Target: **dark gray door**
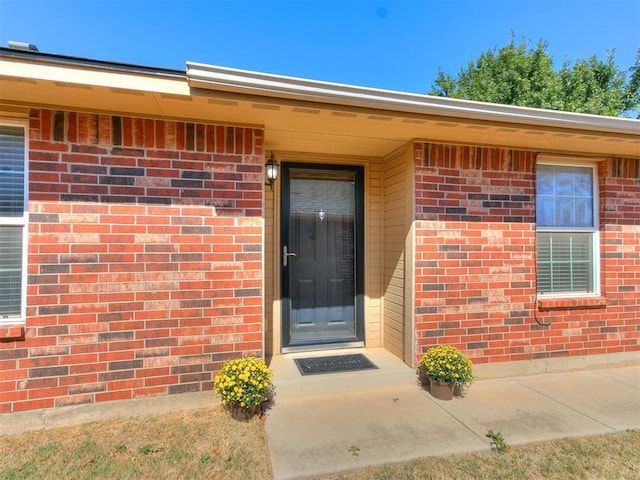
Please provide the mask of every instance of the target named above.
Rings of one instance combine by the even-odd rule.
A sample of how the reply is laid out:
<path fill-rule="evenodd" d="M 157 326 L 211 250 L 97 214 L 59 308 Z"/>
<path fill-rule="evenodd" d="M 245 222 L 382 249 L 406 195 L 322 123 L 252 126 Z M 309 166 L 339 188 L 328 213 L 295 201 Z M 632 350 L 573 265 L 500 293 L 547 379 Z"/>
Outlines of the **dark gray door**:
<path fill-rule="evenodd" d="M 282 235 L 281 255 L 283 274 L 283 346 L 288 347 L 362 341 L 364 337 L 362 306 L 362 258 L 363 234 L 362 221 L 363 195 L 362 168 L 333 167 L 292 164 L 283 164 Z"/>

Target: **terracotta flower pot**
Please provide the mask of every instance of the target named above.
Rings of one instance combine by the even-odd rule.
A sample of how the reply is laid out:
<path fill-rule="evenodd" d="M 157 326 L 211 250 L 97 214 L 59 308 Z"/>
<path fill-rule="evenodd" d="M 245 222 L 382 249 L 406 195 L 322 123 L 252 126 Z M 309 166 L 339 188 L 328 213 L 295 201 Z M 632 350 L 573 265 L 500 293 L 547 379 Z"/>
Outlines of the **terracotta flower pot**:
<path fill-rule="evenodd" d="M 226 405 L 226 409 L 231 417 L 236 420 L 241 421 L 247 421 L 257 415 L 261 415 L 262 411 L 262 406 L 263 405 L 259 404 L 248 407 L 243 407 L 239 405 Z"/>
<path fill-rule="evenodd" d="M 429 378 L 430 388 L 430 392 L 433 397 L 440 400 L 452 400 L 454 392 L 455 385 L 447 383 L 441 382 L 432 378 Z"/>

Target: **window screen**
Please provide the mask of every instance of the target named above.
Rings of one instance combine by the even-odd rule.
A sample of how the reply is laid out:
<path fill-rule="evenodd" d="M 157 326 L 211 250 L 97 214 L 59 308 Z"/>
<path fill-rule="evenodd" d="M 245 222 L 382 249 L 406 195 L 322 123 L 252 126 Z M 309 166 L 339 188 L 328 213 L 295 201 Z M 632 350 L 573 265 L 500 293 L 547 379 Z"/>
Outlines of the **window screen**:
<path fill-rule="evenodd" d="M 595 272 L 594 249 L 595 222 L 594 169 L 591 167 L 538 164 L 537 169 L 536 220 L 537 232 L 537 289 L 540 294 L 566 293 L 575 294 L 595 292 Z"/>

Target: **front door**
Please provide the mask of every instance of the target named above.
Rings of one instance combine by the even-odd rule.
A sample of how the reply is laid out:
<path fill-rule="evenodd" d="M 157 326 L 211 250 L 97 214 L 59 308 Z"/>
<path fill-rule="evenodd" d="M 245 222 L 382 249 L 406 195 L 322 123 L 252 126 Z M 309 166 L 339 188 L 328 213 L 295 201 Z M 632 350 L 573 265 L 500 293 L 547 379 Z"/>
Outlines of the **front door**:
<path fill-rule="evenodd" d="M 281 237 L 282 297 L 282 345 L 284 349 L 298 347 L 308 348 L 364 341 L 363 296 L 364 292 L 363 265 L 364 230 L 363 225 L 364 188 L 362 167 L 353 167 L 282 163 Z"/>

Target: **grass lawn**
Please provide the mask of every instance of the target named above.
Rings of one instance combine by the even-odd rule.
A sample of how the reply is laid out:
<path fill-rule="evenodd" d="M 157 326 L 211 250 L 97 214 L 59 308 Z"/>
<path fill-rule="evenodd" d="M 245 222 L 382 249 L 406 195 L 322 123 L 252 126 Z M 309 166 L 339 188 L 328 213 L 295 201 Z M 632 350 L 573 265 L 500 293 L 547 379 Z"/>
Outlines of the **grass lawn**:
<path fill-rule="evenodd" d="M 399 464 L 381 466 L 344 474 L 322 476 L 321 480 L 426 480 L 465 479 L 508 480 L 553 479 L 640 480 L 640 430 L 620 433 L 579 438 L 571 438 L 517 447 L 509 447 L 504 453 L 492 452 L 420 459 Z"/>
<path fill-rule="evenodd" d="M 161 415 L 118 419 L 0 437 L 0 479 L 184 479 L 268 479 L 272 477 L 263 426 L 259 417 L 245 423 L 232 420 L 220 406 L 210 408 L 192 410 Z"/>
<path fill-rule="evenodd" d="M 231 419 L 219 406 L 209 408 L 154 416 L 120 419 L 0 437 L 0 479 L 125 479 L 267 479 L 272 477 L 262 421 L 257 418 L 248 422 L 238 422 Z M 591 479 L 640 479 L 640 430 L 614 434 L 561 440 L 511 448 L 502 453 L 490 452 L 457 456 L 435 457 L 322 477 L 323 480 L 406 479 L 564 479 L 568 478 Z"/>

